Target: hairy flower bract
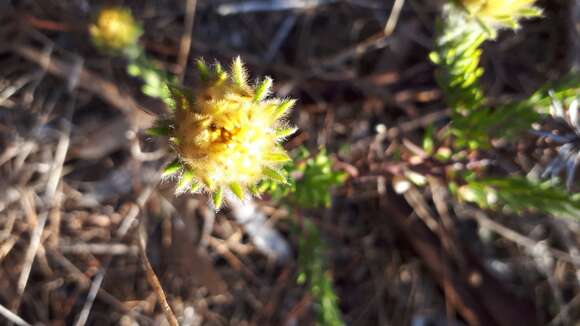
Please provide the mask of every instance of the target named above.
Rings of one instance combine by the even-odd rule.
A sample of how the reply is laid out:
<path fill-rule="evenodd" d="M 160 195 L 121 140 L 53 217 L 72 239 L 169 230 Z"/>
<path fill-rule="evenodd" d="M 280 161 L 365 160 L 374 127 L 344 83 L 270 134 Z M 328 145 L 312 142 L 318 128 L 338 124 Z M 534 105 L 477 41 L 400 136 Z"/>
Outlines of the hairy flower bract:
<path fill-rule="evenodd" d="M 285 138 L 295 132 L 296 128 L 288 126 L 283 117 L 296 102 L 291 99 L 268 98 L 272 81 L 268 76 L 253 86 L 247 83 L 247 74 L 241 60 L 237 57 L 232 64 L 228 73 L 217 63 L 211 69 L 202 61 L 198 61 L 198 68 L 201 79 L 200 86 L 191 90 L 170 86 L 171 96 L 175 103 L 173 116 L 166 120 L 160 120 L 153 133 L 168 135 L 178 158 L 166 168 L 165 175 L 174 174 L 180 175 L 177 192 L 191 191 L 189 192 L 206 191 L 213 194 L 214 205 L 219 208 L 225 191 L 243 199 L 248 190 L 254 194 L 256 184 L 262 179 L 267 178 L 284 183 L 285 179 L 278 171 L 281 164 L 291 159 L 280 144 Z"/>

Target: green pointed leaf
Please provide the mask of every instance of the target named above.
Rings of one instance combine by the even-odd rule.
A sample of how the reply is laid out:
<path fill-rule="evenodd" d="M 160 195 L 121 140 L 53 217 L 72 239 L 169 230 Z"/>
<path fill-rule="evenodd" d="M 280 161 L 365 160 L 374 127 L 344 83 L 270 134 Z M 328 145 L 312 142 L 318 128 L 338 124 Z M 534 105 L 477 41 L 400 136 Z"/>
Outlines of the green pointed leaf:
<path fill-rule="evenodd" d="M 287 162 L 292 160 L 289 156 L 284 150 L 279 150 L 281 151 L 272 152 L 265 155 L 265 160 L 272 162 L 278 163 Z"/>
<path fill-rule="evenodd" d="M 205 184 L 207 188 L 212 189 L 214 185 L 213 181 L 211 179 L 205 178 L 202 180 L 204 184 Z"/>
<path fill-rule="evenodd" d="M 242 88 L 246 88 L 248 87 L 247 82 L 247 73 L 242 61 L 240 57 L 238 55 L 233 61 L 231 67 L 232 80 L 238 87 Z"/>
<path fill-rule="evenodd" d="M 274 181 L 285 184 L 287 182 L 286 178 L 277 171 L 271 168 L 267 167 L 266 166 L 263 170 L 264 175 Z"/>
<path fill-rule="evenodd" d="M 271 78 L 269 77 L 265 77 L 257 86 L 255 90 L 254 98 L 253 99 L 254 102 L 259 102 L 263 100 L 270 94 L 270 90 L 273 82 Z"/>
<path fill-rule="evenodd" d="M 173 175 L 179 171 L 182 167 L 181 162 L 178 160 L 180 159 L 176 159 L 170 163 L 166 166 L 164 168 L 162 175 L 163 178 Z"/>
<path fill-rule="evenodd" d="M 159 89 L 156 87 L 151 86 L 151 85 L 146 84 L 141 87 L 141 89 L 142 93 L 148 96 L 155 98 L 159 97 Z"/>
<path fill-rule="evenodd" d="M 210 69 L 202 58 L 198 58 L 196 61 L 196 66 L 201 80 L 204 81 L 208 81 L 210 77 Z"/>
<path fill-rule="evenodd" d="M 543 15 L 543 11 L 539 8 L 535 7 L 531 7 L 529 8 L 525 8 L 520 11 L 520 15 L 524 16 L 522 17 L 527 17 L 529 18 L 534 17 L 538 17 Z"/>
<path fill-rule="evenodd" d="M 214 64 L 213 75 L 212 77 L 217 81 L 220 82 L 226 79 L 227 79 L 228 74 L 223 70 L 223 68 L 220 63 L 217 62 Z"/>
<path fill-rule="evenodd" d="M 169 94 L 174 104 L 173 107 L 175 109 L 182 109 L 186 110 L 194 108 L 194 99 L 192 93 L 188 90 L 179 86 L 171 84 L 166 85 Z"/>
<path fill-rule="evenodd" d="M 439 64 L 441 63 L 441 59 L 438 53 L 434 52 L 430 52 L 432 53 L 429 53 L 429 59 L 435 64 Z"/>
<path fill-rule="evenodd" d="M 179 179 L 177 186 L 177 191 L 180 192 L 184 191 L 191 183 L 193 180 L 194 175 L 192 170 L 186 169 Z"/>
<path fill-rule="evenodd" d="M 191 182 L 190 191 L 192 193 L 196 193 L 202 188 L 202 184 L 198 182 L 193 181 Z"/>
<path fill-rule="evenodd" d="M 285 128 L 276 129 L 275 132 L 275 138 L 278 139 L 285 138 L 295 133 L 298 129 L 297 127 L 287 127 Z"/>
<path fill-rule="evenodd" d="M 244 194 L 243 187 L 238 183 L 231 183 L 229 187 L 230 189 L 234 194 L 237 197 L 241 200 L 244 200 Z"/>
<path fill-rule="evenodd" d="M 290 109 L 295 105 L 296 101 L 297 100 L 291 99 L 285 99 L 276 107 L 273 113 L 273 117 L 275 121 L 276 120 L 280 118 Z"/>
<path fill-rule="evenodd" d="M 142 70 L 140 66 L 134 63 L 132 63 L 127 66 L 127 72 L 130 76 L 134 77 L 138 77 L 141 74 Z"/>
<path fill-rule="evenodd" d="M 223 202 L 223 190 L 224 189 L 220 188 L 214 192 L 212 196 L 212 200 L 214 205 L 214 207 L 217 211 L 221 206 Z"/>
<path fill-rule="evenodd" d="M 258 189 L 257 185 L 252 185 L 247 187 L 250 192 L 253 196 L 260 197 L 261 193 L 262 192 Z"/>

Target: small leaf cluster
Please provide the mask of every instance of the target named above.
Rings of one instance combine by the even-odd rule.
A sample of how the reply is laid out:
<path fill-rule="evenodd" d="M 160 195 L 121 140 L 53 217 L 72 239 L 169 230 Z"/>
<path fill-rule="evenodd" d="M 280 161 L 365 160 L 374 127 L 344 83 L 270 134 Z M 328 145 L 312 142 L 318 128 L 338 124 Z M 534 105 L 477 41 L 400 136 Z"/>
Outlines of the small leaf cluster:
<path fill-rule="evenodd" d="M 167 105 L 172 105 L 172 100 L 169 85 L 176 84 L 176 78 L 168 74 L 156 65 L 148 58 L 143 49 L 139 49 L 139 55 L 128 62 L 127 68 L 127 72 L 130 76 L 138 78 L 143 82 L 141 90 L 144 95 L 162 100 Z"/>
<path fill-rule="evenodd" d="M 325 149 L 321 148 L 316 155 L 312 155 L 305 147 L 300 147 L 293 155 L 293 161 L 282 168 L 281 173 L 285 176 L 291 176 L 287 184 L 278 184 L 268 181 L 262 182 L 259 186 L 260 191 L 269 193 L 275 199 L 280 199 L 285 198 L 289 202 L 303 208 L 330 207 L 332 200 L 331 188 L 343 184 L 347 176 L 344 172 L 336 171 L 332 168 L 332 162 Z"/>
<path fill-rule="evenodd" d="M 294 197 L 298 205 L 305 208 L 324 207 L 329 207 L 331 204 L 331 195 L 330 190 L 335 186 L 343 184 L 347 176 L 344 172 L 332 170 L 332 163 L 325 149 L 321 149 L 314 157 L 311 157 L 302 162 L 298 161 L 297 170 L 302 177 L 296 181 L 296 188 Z M 309 152 L 303 151 L 302 155 L 307 156 Z"/>

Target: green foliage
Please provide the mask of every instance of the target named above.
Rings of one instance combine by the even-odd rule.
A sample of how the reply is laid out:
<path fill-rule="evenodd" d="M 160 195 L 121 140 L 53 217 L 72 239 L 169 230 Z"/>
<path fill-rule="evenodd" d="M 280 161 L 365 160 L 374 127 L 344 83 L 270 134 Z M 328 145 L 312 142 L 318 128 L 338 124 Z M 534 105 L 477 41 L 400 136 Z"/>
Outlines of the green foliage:
<path fill-rule="evenodd" d="M 169 104 L 170 96 L 168 88 L 168 84 L 176 81 L 174 77 L 169 75 L 163 70 L 158 67 L 152 60 L 147 57 L 145 50 L 138 42 L 139 37 L 143 34 L 143 28 L 134 18 L 129 9 L 121 7 L 112 7 L 101 10 L 95 21 L 90 27 L 91 39 L 96 48 L 106 54 L 113 56 L 123 56 L 127 61 L 127 65 L 126 70 L 129 75 L 135 77 L 140 78 L 144 83 L 141 89 L 143 94 L 154 98 L 158 98 Z"/>
<path fill-rule="evenodd" d="M 434 153 L 433 152 L 435 147 L 435 140 L 434 129 L 432 125 L 430 125 L 426 128 L 422 143 L 422 147 L 426 154 L 426 155 L 430 155 Z"/>
<path fill-rule="evenodd" d="M 463 15 L 452 6 L 447 6 L 443 21 L 438 24 L 439 33 L 435 49 L 430 55 L 430 60 L 439 66 L 436 75 L 437 81 L 445 93 L 447 101 L 456 113 L 465 113 L 465 110 L 473 110 L 479 107 L 483 98 L 483 94 L 479 82 L 483 70 L 479 65 L 481 53 L 480 45 L 487 39 L 487 33 L 476 22 L 463 19 Z"/>
<path fill-rule="evenodd" d="M 565 102 L 568 99 L 576 97 L 580 91 L 580 74 L 572 73 L 558 81 L 546 85 L 524 100 L 506 103 L 493 108 L 487 107 L 482 104 L 485 99 L 481 97 L 481 91 L 475 81 L 468 88 L 454 87 L 460 78 L 451 74 L 444 73 L 447 69 L 454 70 L 460 69 L 453 65 L 449 66 L 442 64 L 437 79 L 447 95 L 449 104 L 454 108 L 451 132 L 458 147 L 468 147 L 473 149 L 487 146 L 491 138 L 505 138 L 509 139 L 529 130 L 532 124 L 540 120 L 541 114 L 546 114 L 551 102 L 550 91 L 554 93 L 554 98 Z M 466 71 L 457 76 L 474 76 L 474 72 Z"/>
<path fill-rule="evenodd" d="M 317 155 L 308 158 L 304 161 L 298 163 L 297 167 L 297 171 L 301 174 L 301 178 L 296 181 L 294 197 L 297 203 L 302 207 L 308 208 L 321 207 L 329 207 L 331 203 L 331 196 L 330 189 L 335 186 L 341 185 L 346 179 L 346 174 L 342 172 L 333 171 L 330 158 L 328 156 L 325 149 L 321 149 Z M 306 149 L 302 149 L 302 156 L 310 155 Z"/>
<path fill-rule="evenodd" d="M 482 22 L 469 16 L 464 10 L 456 5 L 449 4 L 444 7 L 442 20 L 438 25 L 438 34 L 434 51 L 430 55 L 431 60 L 439 66 L 436 72 L 436 78 L 446 97 L 447 103 L 453 110 L 450 134 L 454 137 L 455 145 L 460 148 L 467 147 L 473 149 L 489 147 L 490 139 L 495 138 L 508 138 L 513 137 L 530 128 L 531 124 L 539 120 L 541 112 L 549 107 L 550 99 L 547 92 L 553 89 L 557 99 L 573 96 L 579 92 L 580 78 L 577 73 L 571 75 L 556 83 L 547 85 L 536 92 L 527 99 L 516 102 L 503 104 L 493 108 L 487 105 L 485 96 L 479 82 L 480 78 L 484 71 L 480 66 L 481 46 L 484 42 L 495 37 L 495 32 L 491 33 Z M 520 12 L 514 13 L 515 17 L 522 18 L 536 16 L 542 11 L 534 7 L 530 7 Z"/>
<path fill-rule="evenodd" d="M 472 126 L 480 120 L 481 108 L 484 99 L 483 92 L 479 83 L 483 70 L 480 66 L 481 44 L 489 38 L 489 33 L 476 21 L 468 18 L 462 10 L 453 5 L 447 5 L 444 9 L 443 18 L 437 26 L 438 35 L 434 51 L 430 53 L 430 60 L 439 67 L 436 71 L 436 79 L 445 94 L 447 103 L 453 109 L 451 134 L 456 137 L 457 145 L 461 147 L 467 146 L 472 147 L 478 147 L 485 143 L 485 134 Z"/>
<path fill-rule="evenodd" d="M 562 188 L 549 181 L 543 182 L 534 181 L 521 177 L 509 177 L 507 178 L 490 178 L 478 180 L 471 180 L 465 185 L 459 188 L 458 193 L 461 198 L 467 201 L 475 203 L 483 208 L 497 208 L 510 210 L 517 213 L 529 211 L 541 212 L 563 217 L 573 217 L 578 218 L 580 215 L 580 193 L 573 196 Z"/>
<path fill-rule="evenodd" d="M 141 88 L 142 93 L 150 97 L 159 98 L 171 107 L 173 103 L 169 88 L 169 84 L 173 84 L 176 80 L 174 76 L 170 76 L 151 61 L 146 55 L 143 49 L 139 49 L 139 55 L 133 58 L 130 58 L 127 66 L 127 73 L 132 76 L 141 79 L 144 83 Z"/>
<path fill-rule="evenodd" d="M 299 242 L 299 254 L 298 261 L 300 269 L 298 279 L 298 283 L 307 285 L 317 304 L 316 308 L 318 317 L 318 325 L 331 326 L 345 325 L 344 321 L 342 320 L 337 298 L 332 286 L 332 278 L 326 270 L 325 263 L 323 259 L 324 255 L 325 246 L 315 225 L 308 220 L 304 220 L 301 238 Z"/>
<path fill-rule="evenodd" d="M 454 120 L 452 132 L 456 138 L 456 142 L 458 146 L 462 147 L 466 145 L 470 148 L 474 149 L 488 146 L 490 139 L 494 138 L 508 138 L 516 136 L 524 131 L 529 130 L 531 124 L 539 120 L 540 115 L 534 110 L 534 103 L 527 100 L 519 102 L 510 103 L 494 108 L 484 107 L 472 112 L 467 115 Z"/>
<path fill-rule="evenodd" d="M 548 114 L 551 101 L 555 99 L 564 102 L 575 98 L 580 93 L 580 74 L 576 73 L 572 73 L 556 82 L 547 84 L 529 97 L 523 100 L 504 104 L 499 106 L 494 109 L 484 109 L 469 117 L 469 123 L 460 127 L 465 130 L 477 130 L 480 136 L 489 138 L 494 137 L 502 137 L 507 139 L 511 139 L 526 131 L 530 130 L 532 124 L 540 120 L 542 114 Z M 553 99 L 550 95 L 552 92 Z"/>
<path fill-rule="evenodd" d="M 278 172 L 286 178 L 286 183 L 277 183 L 270 179 L 265 179 L 261 181 L 258 185 L 255 190 L 256 193 L 266 193 L 270 195 L 274 200 L 279 201 L 283 199 L 287 199 L 290 194 L 294 193 L 295 189 L 295 180 L 291 177 L 291 173 L 296 170 L 295 162 L 293 161 L 284 165 Z"/>
<path fill-rule="evenodd" d="M 325 149 L 321 149 L 316 155 L 312 155 L 306 148 L 302 147 L 293 153 L 294 160 L 285 165 L 280 172 L 289 182 L 285 184 L 281 184 L 270 181 L 262 181 L 258 187 L 258 192 L 266 192 L 271 195 L 273 199 L 280 200 L 291 207 L 309 208 L 324 207 L 329 207 L 331 203 L 331 188 L 340 185 L 346 180 L 346 174 L 332 169 L 331 161 Z M 298 260 L 299 268 L 298 284 L 306 284 L 316 303 L 316 309 L 318 317 L 318 324 L 332 326 L 344 325 L 341 316 L 337 298 L 332 286 L 332 280 L 326 269 L 324 259 L 324 244 L 314 224 L 305 219 L 302 228 L 295 229 L 299 234 L 299 256 Z"/>
<path fill-rule="evenodd" d="M 493 108 L 485 107 L 470 111 L 468 115 L 454 115 L 452 133 L 456 138 L 456 143 L 459 147 L 468 146 L 472 148 L 485 147 L 491 138 L 503 138 L 510 139 L 530 129 L 532 124 L 540 120 L 542 114 L 547 114 L 552 100 L 548 92 L 552 91 L 554 98 L 566 102 L 576 97 L 580 91 L 580 73 L 572 73 L 561 80 L 546 85 L 524 100 L 506 103 Z"/>
<path fill-rule="evenodd" d="M 516 104 L 528 107 L 541 114 L 549 114 L 549 109 L 553 100 L 559 101 L 565 103 L 574 99 L 580 95 L 580 71 L 574 71 L 555 82 L 549 83 L 538 90 L 527 99 Z"/>
<path fill-rule="evenodd" d="M 257 189 L 261 192 L 268 192 L 273 198 L 278 200 L 284 198 L 289 202 L 303 208 L 329 207 L 331 203 L 331 194 L 330 190 L 335 186 L 341 185 L 346 179 L 346 173 L 332 170 L 332 163 L 325 149 L 321 149 L 316 155 L 312 156 L 310 152 L 302 146 L 293 156 L 293 160 L 284 166 L 280 173 L 288 180 L 288 184 L 279 184 L 269 181 L 262 181 Z"/>
<path fill-rule="evenodd" d="M 481 47 L 484 42 L 495 38 L 499 29 L 507 27 L 518 28 L 518 19 L 538 16 L 542 12 L 530 3 L 522 2 L 513 8 L 504 6 L 500 3 L 494 3 L 493 10 L 483 10 L 479 3 L 456 1 L 444 6 L 442 19 L 438 26 L 438 34 L 434 51 L 430 55 L 431 60 L 437 65 L 436 78 L 445 95 L 447 103 L 453 110 L 450 131 L 455 149 L 467 147 L 471 149 L 489 148 L 492 138 L 513 139 L 523 132 L 530 130 L 532 124 L 549 112 L 550 103 L 555 99 L 564 102 L 577 97 L 580 91 L 580 75 L 576 72 L 555 83 L 547 84 L 526 99 L 490 107 L 479 82 L 483 69 L 480 65 Z M 531 211 L 542 212 L 560 216 L 580 216 L 580 198 L 572 196 L 563 189 L 551 182 L 536 182 L 520 177 L 476 179 L 467 176 L 467 184 L 454 191 L 464 200 L 473 202 L 484 208 L 503 209 L 515 212 Z M 433 130 L 427 130 L 422 146 L 430 156 L 434 148 Z M 504 11 L 510 15 L 504 16 L 498 14 Z"/>

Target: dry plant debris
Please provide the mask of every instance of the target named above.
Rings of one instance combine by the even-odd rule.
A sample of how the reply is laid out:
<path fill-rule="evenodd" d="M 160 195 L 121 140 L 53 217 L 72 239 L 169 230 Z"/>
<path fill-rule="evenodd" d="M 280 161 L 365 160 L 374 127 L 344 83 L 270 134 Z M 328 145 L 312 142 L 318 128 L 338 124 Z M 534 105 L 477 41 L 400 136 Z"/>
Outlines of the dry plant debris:
<path fill-rule="evenodd" d="M 330 208 L 305 208 L 282 204 L 268 194 L 252 202 L 250 215 L 260 216 L 249 223 L 248 210 L 234 206 L 215 212 L 203 194 L 174 195 L 175 184 L 160 181 L 162 168 L 170 162 L 167 142 L 144 133 L 156 118 L 169 112 L 161 99 L 143 95 L 141 80 L 126 73 L 126 59 L 98 51 L 89 40 L 95 14 L 112 3 L 105 1 L 30 0 L 0 3 L 0 324 L 29 325 L 157 325 L 165 323 L 187 325 L 322 325 L 316 293 L 306 284 L 298 284 L 301 227 L 313 225 L 325 244 L 318 277 L 332 282 L 342 322 L 349 325 L 544 325 L 576 325 L 580 318 L 580 224 L 575 219 L 557 219 L 539 210 L 482 209 L 455 196 L 447 178 L 459 169 L 510 175 L 538 175 L 558 154 L 558 146 L 525 132 L 514 141 L 495 139 L 491 149 L 452 151 L 453 145 L 444 139 L 454 114 L 435 78 L 435 67 L 427 58 L 433 49 L 441 3 L 423 0 L 363 1 L 122 1 L 143 28 L 131 32 L 154 65 L 189 86 L 195 80 L 193 59 L 203 57 L 228 62 L 239 55 L 255 75 L 271 75 L 276 81 L 273 95 L 300 99 L 287 119 L 301 130 L 284 145 L 291 153 L 304 146 L 314 153 L 325 147 L 333 166 L 349 179 L 332 193 Z M 556 81 L 578 65 L 578 0 L 537 1 L 545 18 L 521 22 L 519 32 L 498 33 L 496 41 L 485 44 L 481 62 L 487 73 L 479 81 L 495 108 L 509 99 L 523 100 L 548 81 Z M 486 19 L 512 25 L 495 6 Z M 485 1 L 463 1 L 474 16 Z M 535 128 L 559 135 L 547 119 Z M 532 1 L 514 1 L 524 7 Z M 573 191 L 575 180 L 567 180 Z"/>

